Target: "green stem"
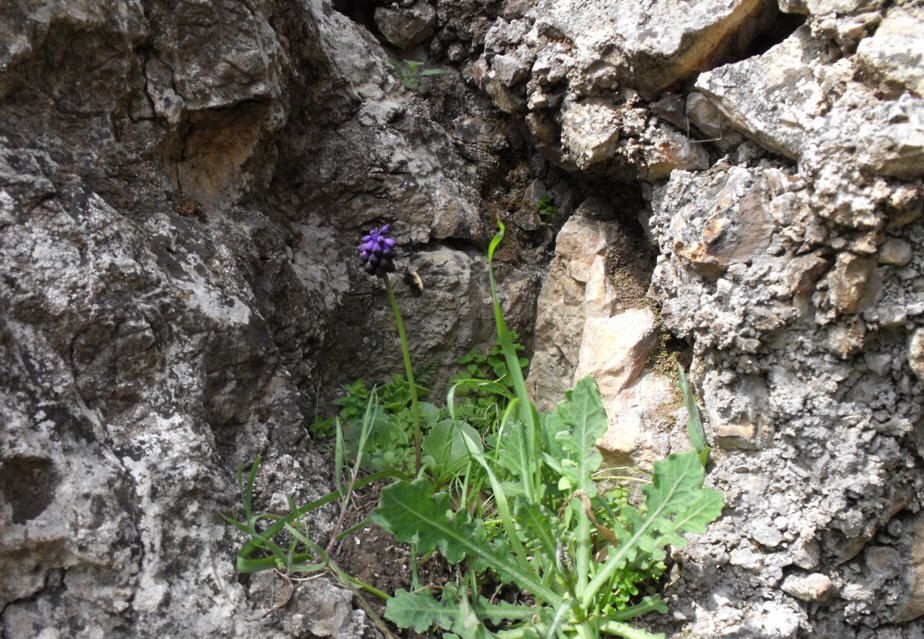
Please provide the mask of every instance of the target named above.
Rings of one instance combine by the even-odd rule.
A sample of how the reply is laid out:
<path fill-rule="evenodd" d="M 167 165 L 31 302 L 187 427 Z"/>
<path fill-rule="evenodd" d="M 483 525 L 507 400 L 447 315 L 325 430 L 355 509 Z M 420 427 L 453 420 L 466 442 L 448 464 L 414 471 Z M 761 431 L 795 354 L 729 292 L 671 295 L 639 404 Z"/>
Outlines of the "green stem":
<path fill-rule="evenodd" d="M 419 474 L 422 466 L 421 443 L 420 410 L 411 363 L 408 344 L 402 319 L 396 299 L 387 274 L 383 277 L 395 319 L 401 343 L 403 356 L 412 403 L 412 415 L 413 419 L 416 474 Z"/>

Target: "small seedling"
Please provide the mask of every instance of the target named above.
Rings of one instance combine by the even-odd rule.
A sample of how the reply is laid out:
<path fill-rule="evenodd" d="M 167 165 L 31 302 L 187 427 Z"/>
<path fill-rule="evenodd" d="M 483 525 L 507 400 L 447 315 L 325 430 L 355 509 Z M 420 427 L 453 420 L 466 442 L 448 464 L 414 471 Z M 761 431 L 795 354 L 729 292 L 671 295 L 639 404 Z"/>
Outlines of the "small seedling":
<path fill-rule="evenodd" d="M 547 196 L 541 196 L 536 205 L 536 209 L 539 215 L 546 220 L 550 220 L 555 217 L 557 210 L 552 199 Z"/>
<path fill-rule="evenodd" d="M 389 57 L 388 62 L 394 68 L 395 72 L 405 87 L 415 92 L 419 93 L 424 89 L 429 78 L 438 75 L 445 73 L 445 69 L 435 68 L 425 68 L 425 63 L 420 61 L 408 60 L 399 60 Z"/>

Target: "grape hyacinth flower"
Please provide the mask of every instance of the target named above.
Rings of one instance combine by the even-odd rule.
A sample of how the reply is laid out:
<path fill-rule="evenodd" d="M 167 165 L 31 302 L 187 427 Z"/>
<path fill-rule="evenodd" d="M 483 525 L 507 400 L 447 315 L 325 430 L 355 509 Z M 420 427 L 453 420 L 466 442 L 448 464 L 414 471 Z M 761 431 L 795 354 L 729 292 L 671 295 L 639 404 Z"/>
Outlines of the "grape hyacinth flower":
<path fill-rule="evenodd" d="M 360 258 L 362 267 L 367 273 L 380 277 L 384 277 L 386 273 L 395 271 L 394 261 L 395 253 L 395 240 L 384 236 L 389 230 L 389 225 L 385 225 L 380 229 L 374 229 L 362 238 L 362 243 L 360 247 Z"/>
<path fill-rule="evenodd" d="M 421 439 L 422 441 L 420 410 L 410 357 L 409 349 L 404 325 L 391 283 L 387 274 L 396 270 L 394 264 L 396 240 L 384 236 L 390 228 L 387 224 L 379 229 L 374 229 L 362 238 L 360 249 L 360 259 L 362 268 L 368 273 L 383 279 L 395 319 L 401 344 L 412 407 L 416 470 L 419 474 L 422 464 Z"/>

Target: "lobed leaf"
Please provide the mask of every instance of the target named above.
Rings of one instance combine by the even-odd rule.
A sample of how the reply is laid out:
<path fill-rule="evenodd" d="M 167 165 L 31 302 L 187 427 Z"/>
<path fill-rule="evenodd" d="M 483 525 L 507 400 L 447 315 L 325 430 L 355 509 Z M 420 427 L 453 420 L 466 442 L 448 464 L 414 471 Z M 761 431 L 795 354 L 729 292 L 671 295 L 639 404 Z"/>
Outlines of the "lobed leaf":
<path fill-rule="evenodd" d="M 438 601 L 428 592 L 412 593 L 401 589 L 387 602 L 385 616 L 401 628 L 411 628 L 420 633 L 435 627 L 454 632 L 459 637 L 466 639 L 485 639 L 496 636 L 485 627 L 485 621 L 495 625 L 511 620 L 528 620 L 536 614 L 534 609 L 504 602 L 495 605 L 483 597 L 476 596 L 476 602 L 472 603 L 464 592 L 460 593 L 448 583 L 443 591 L 442 599 Z"/>
<path fill-rule="evenodd" d="M 510 553 L 507 544 L 487 541 L 484 528 L 475 526 L 468 520 L 467 511 L 452 512 L 450 496 L 444 492 L 433 494 L 429 484 L 424 478 L 413 481 L 400 480 L 382 490 L 379 507 L 371 514 L 372 521 L 395 536 L 398 541 L 416 543 L 419 554 L 426 554 L 437 547 L 450 564 L 457 563 L 467 556 L 475 562 L 476 568 L 490 567 L 504 580 L 509 580 L 541 599 L 556 604 L 561 601 L 561 596 L 541 583 L 536 576 L 525 570 Z"/>
<path fill-rule="evenodd" d="M 715 520 L 721 513 L 723 502 L 722 494 L 715 489 L 702 486 L 705 473 L 696 450 L 673 455 L 653 464 L 652 483 L 642 488 L 646 498 L 646 515 L 643 520 L 635 509 L 625 508 L 623 513 L 630 521 L 632 535 L 624 539 L 618 551 L 611 555 L 602 568 L 595 576 L 581 598 L 581 607 L 589 607 L 594 597 L 615 572 L 636 559 L 641 553 L 656 559 L 664 558 L 663 547 L 669 544 L 682 546 L 686 543 L 682 535 L 688 532 L 705 532 L 707 524 Z"/>

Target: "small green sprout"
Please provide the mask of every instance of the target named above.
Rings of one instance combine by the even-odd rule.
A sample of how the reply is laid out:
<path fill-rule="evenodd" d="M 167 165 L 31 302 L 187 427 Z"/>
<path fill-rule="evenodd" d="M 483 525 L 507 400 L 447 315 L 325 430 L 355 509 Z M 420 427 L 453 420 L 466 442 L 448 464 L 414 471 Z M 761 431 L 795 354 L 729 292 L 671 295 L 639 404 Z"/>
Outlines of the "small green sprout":
<path fill-rule="evenodd" d="M 552 199 L 547 196 L 541 196 L 536 205 L 536 209 L 538 213 L 542 218 L 551 219 L 555 217 L 557 210 Z"/>
<path fill-rule="evenodd" d="M 411 60 L 399 60 L 389 57 L 388 62 L 394 68 L 395 72 L 405 87 L 415 92 L 420 93 L 425 87 L 426 83 L 430 77 L 445 73 L 445 69 L 435 68 L 426 69 L 424 62 Z"/>

